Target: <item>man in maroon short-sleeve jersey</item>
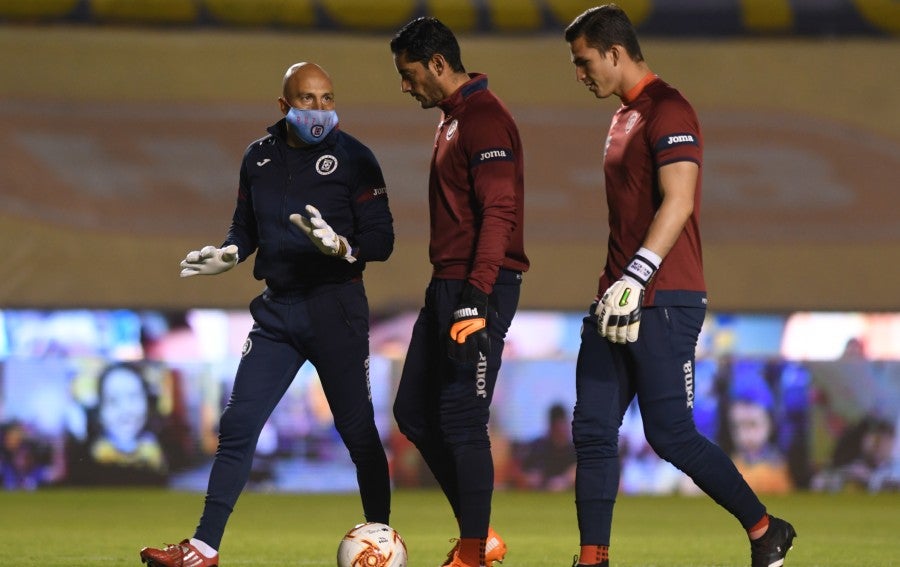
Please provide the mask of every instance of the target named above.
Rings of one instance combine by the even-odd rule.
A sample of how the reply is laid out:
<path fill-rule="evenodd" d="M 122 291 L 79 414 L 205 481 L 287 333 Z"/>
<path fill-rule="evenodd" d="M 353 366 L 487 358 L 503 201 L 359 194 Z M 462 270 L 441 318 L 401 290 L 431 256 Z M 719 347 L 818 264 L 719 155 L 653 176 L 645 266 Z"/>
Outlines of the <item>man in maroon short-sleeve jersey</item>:
<path fill-rule="evenodd" d="M 577 399 L 573 419 L 573 436 L 577 454 L 576 501 L 581 547 L 576 567 L 607 567 L 613 509 L 619 484 L 618 430 L 628 405 L 637 396 L 647 440 L 657 454 L 685 472 L 707 494 L 739 520 L 751 541 L 751 567 L 780 567 L 797 533 L 790 524 L 769 514 L 726 454 L 697 431 L 692 415 L 695 348 L 705 315 L 707 300 L 703 271 L 699 224 L 703 140 L 695 111 L 678 91 L 653 74 L 643 58 L 635 30 L 626 14 L 614 4 L 589 9 L 574 19 L 565 31 L 577 77 L 598 99 L 616 95 L 622 103 L 613 116 L 603 150 L 604 175 L 609 215 L 609 238 L 606 264 L 600 276 L 597 298 L 584 320 L 576 372 Z"/>

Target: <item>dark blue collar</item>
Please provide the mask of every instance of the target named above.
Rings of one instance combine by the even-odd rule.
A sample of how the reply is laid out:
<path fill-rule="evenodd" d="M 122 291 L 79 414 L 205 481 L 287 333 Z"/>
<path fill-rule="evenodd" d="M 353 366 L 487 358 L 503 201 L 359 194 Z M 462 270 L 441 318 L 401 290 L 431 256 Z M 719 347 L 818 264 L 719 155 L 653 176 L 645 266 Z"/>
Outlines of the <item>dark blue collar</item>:
<path fill-rule="evenodd" d="M 438 103 L 438 107 L 448 115 L 453 114 L 454 109 L 462 106 L 469 97 L 478 92 L 488 90 L 488 80 L 487 75 L 480 73 L 469 73 L 470 79 L 456 90 L 453 94 Z"/>

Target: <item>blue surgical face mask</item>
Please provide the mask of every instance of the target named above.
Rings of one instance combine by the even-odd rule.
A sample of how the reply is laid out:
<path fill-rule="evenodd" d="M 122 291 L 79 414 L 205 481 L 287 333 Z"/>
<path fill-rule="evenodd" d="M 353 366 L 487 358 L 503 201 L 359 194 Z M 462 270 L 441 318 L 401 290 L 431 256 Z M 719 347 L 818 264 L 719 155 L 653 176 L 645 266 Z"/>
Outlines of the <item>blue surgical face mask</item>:
<path fill-rule="evenodd" d="M 300 139 L 309 144 L 318 144 L 329 134 L 338 123 L 338 117 L 335 110 L 324 110 L 298 109 L 292 107 L 286 115 L 286 121 L 290 128 Z"/>

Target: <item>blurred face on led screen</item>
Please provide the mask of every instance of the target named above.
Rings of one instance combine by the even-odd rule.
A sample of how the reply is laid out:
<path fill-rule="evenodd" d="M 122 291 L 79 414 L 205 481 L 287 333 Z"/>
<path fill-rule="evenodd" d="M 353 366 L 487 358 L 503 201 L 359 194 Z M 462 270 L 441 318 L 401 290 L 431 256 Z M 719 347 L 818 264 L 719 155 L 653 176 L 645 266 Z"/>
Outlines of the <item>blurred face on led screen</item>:
<path fill-rule="evenodd" d="M 122 449 L 127 450 L 129 444 L 133 444 L 144 428 L 147 419 L 148 409 L 147 398 L 142 378 L 130 369 L 122 368 L 113 371 L 105 378 L 100 395 L 100 420 L 107 435 Z"/>
<path fill-rule="evenodd" d="M 731 407 L 729 416 L 732 435 L 736 446 L 742 450 L 752 452 L 761 449 L 768 442 L 772 426 L 767 410 L 760 404 L 743 401 L 734 401 Z"/>

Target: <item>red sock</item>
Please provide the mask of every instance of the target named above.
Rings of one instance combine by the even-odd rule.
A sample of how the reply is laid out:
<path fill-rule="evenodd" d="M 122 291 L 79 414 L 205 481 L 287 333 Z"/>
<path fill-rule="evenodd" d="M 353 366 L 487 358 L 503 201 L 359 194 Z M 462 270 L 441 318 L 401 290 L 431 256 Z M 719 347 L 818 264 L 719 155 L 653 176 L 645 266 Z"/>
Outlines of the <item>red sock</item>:
<path fill-rule="evenodd" d="M 479 567 L 485 565 L 485 548 L 486 538 L 460 538 L 459 559 L 467 566 Z"/>
<path fill-rule="evenodd" d="M 600 564 L 609 560 L 609 547 L 606 545 L 601 546 L 597 545 L 582 545 L 578 563 L 585 565 L 593 565 Z"/>
<path fill-rule="evenodd" d="M 764 535 L 768 528 L 769 524 L 769 515 L 765 514 L 762 519 L 749 529 L 747 531 L 748 535 L 752 541 Z"/>

